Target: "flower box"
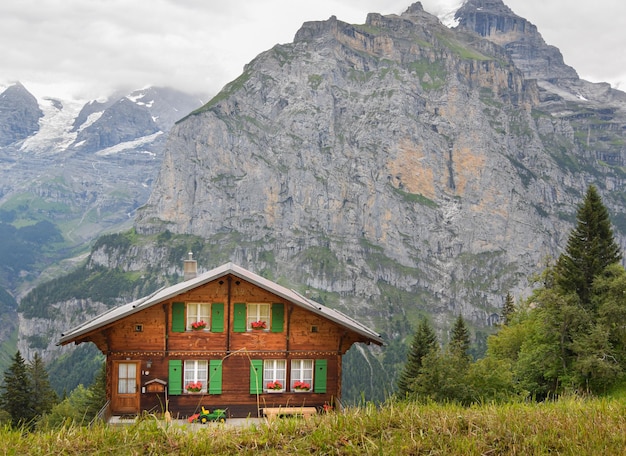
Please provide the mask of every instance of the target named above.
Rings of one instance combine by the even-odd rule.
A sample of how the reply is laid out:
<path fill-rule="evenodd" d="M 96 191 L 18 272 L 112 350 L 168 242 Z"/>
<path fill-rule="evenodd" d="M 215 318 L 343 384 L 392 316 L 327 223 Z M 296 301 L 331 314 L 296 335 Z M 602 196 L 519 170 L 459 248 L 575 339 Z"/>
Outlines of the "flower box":
<path fill-rule="evenodd" d="M 309 383 L 301 381 L 295 381 L 293 385 L 293 391 L 296 392 L 308 392 L 311 390 L 311 386 Z"/>
<path fill-rule="evenodd" d="M 254 330 L 264 330 L 268 327 L 267 326 L 265 321 L 256 321 L 251 323 L 251 328 Z"/>
<path fill-rule="evenodd" d="M 284 388 L 281 382 L 279 381 L 272 381 L 267 383 L 266 388 L 266 392 L 270 393 L 274 393 L 283 392 Z"/>
<path fill-rule="evenodd" d="M 202 382 L 191 382 L 186 385 L 185 388 L 188 394 L 189 393 L 198 393 L 202 391 L 202 386 L 203 388 Z"/>
<path fill-rule="evenodd" d="M 197 331 L 203 330 L 206 328 L 207 324 L 205 321 L 201 320 L 200 321 L 194 322 L 191 325 L 192 330 Z"/>

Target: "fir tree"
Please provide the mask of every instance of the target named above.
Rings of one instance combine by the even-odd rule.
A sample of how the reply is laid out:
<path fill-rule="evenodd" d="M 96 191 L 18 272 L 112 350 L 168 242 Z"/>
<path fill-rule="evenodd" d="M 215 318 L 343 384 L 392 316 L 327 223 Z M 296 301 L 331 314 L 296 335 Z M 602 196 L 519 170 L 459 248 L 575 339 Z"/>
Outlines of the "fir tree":
<path fill-rule="evenodd" d="M 46 369 L 42 359 L 36 352 L 33 359 L 27 367 L 27 372 L 30 377 L 32 387 L 31 394 L 31 400 L 32 406 L 37 415 L 42 415 L 51 411 L 53 406 L 58 402 L 58 397 L 56 393 L 51 387 Z"/>
<path fill-rule="evenodd" d="M 515 311 L 515 305 L 514 300 L 510 292 L 507 292 L 505 299 L 505 301 L 503 305 L 501 319 L 502 317 L 502 325 L 509 325 L 511 318 Z"/>
<path fill-rule="evenodd" d="M 454 324 L 450 341 L 449 348 L 450 353 L 458 356 L 469 361 L 470 338 L 469 331 L 462 316 L 459 314 Z"/>
<path fill-rule="evenodd" d="M 556 282 L 565 292 L 574 292 L 578 295 L 581 305 L 586 309 L 596 312 L 592 305 L 591 294 L 593 280 L 608 266 L 621 260 L 620 249 L 614 239 L 608 212 L 603 204 L 596 188 L 592 185 L 588 189 L 584 200 L 578 210 L 577 217 L 577 226 L 570 234 L 565 252 L 559 257 L 556 267 Z"/>
<path fill-rule="evenodd" d="M 28 374 L 26 362 L 21 355 L 20 351 L 17 351 L 14 357 L 11 366 L 4 372 L 4 382 L 1 388 L 0 401 L 2 408 L 10 414 L 12 425 L 17 426 L 25 425 L 28 426 L 33 426 L 36 414 L 31 397 L 32 395 L 32 385 Z"/>
<path fill-rule="evenodd" d="M 105 404 L 107 399 L 106 396 L 106 363 L 103 363 L 101 368 L 94 381 L 88 389 L 88 397 L 85 414 L 86 418 L 91 420 L 95 418 L 98 413 Z"/>
<path fill-rule="evenodd" d="M 433 351 L 437 348 L 437 339 L 434 331 L 426 319 L 424 317 L 420 322 L 413 338 L 409 353 L 408 352 L 407 361 L 400 375 L 398 382 L 398 396 L 404 398 L 413 392 L 413 383 L 418 376 L 422 367 L 424 357 Z"/>

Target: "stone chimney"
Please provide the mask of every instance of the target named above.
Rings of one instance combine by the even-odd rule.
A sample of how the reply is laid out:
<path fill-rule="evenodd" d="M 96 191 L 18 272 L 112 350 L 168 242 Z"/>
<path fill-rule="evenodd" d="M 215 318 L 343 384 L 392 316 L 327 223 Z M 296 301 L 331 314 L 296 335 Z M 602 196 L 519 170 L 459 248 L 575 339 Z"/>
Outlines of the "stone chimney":
<path fill-rule="evenodd" d="M 184 260 L 184 281 L 197 277 L 197 261 L 193 259 L 193 253 L 189 251 L 188 255 L 188 259 Z"/>

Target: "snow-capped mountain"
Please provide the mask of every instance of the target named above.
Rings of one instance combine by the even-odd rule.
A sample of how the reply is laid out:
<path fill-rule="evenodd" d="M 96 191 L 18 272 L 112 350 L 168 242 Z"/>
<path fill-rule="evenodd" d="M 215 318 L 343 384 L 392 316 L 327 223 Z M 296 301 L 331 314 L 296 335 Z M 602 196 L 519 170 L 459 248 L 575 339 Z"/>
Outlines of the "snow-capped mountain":
<path fill-rule="evenodd" d="M 36 98 L 23 84 L 17 83 L 0 88 L 0 215 L 6 214 L 1 221 L 21 225 L 46 220 L 56 224 L 65 237 L 64 248 L 82 245 L 103 233 L 130 223 L 135 209 L 146 201 L 152 182 L 160 166 L 163 146 L 169 130 L 175 122 L 203 103 L 201 98 L 169 89 L 151 87 L 125 94 L 118 94 L 105 99 L 86 101 L 68 100 L 49 97 Z M 15 293 L 19 275 L 26 274 L 17 266 L 11 272 L 0 273 L 0 283 Z"/>

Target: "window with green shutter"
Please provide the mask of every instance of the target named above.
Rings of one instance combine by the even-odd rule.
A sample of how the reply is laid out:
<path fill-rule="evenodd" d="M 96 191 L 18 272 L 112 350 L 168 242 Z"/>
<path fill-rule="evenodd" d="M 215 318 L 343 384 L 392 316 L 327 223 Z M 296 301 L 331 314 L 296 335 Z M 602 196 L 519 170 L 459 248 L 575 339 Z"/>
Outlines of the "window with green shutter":
<path fill-rule="evenodd" d="M 209 377 L 208 394 L 222 394 L 222 360 L 209 360 Z"/>
<path fill-rule="evenodd" d="M 314 393 L 326 393 L 327 385 L 327 360 L 323 359 L 316 359 L 315 362 L 314 385 Z"/>
<path fill-rule="evenodd" d="M 235 303 L 234 305 L 233 328 L 233 332 L 246 332 L 246 303 Z"/>
<path fill-rule="evenodd" d="M 185 332 L 185 302 L 174 302 L 172 305 L 172 332 Z"/>
<path fill-rule="evenodd" d="M 211 332 L 224 332 L 224 303 L 213 303 L 211 307 Z"/>
<path fill-rule="evenodd" d="M 261 394 L 263 391 L 263 360 L 250 360 L 250 394 Z"/>
<path fill-rule="evenodd" d="M 284 303 L 274 303 L 271 307 L 271 332 L 283 332 L 284 324 Z"/>
<path fill-rule="evenodd" d="M 178 395 L 182 394 L 182 360 L 169 360 L 168 391 L 169 395 Z"/>

